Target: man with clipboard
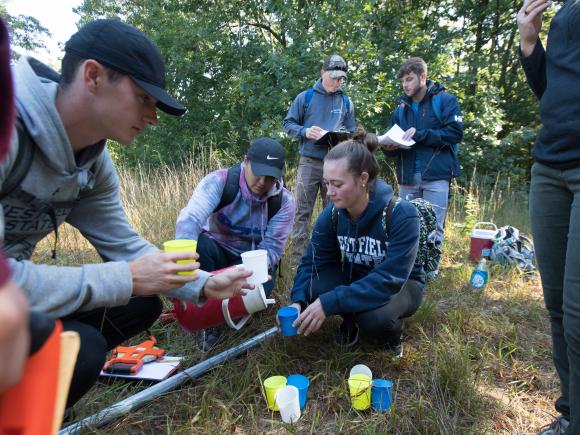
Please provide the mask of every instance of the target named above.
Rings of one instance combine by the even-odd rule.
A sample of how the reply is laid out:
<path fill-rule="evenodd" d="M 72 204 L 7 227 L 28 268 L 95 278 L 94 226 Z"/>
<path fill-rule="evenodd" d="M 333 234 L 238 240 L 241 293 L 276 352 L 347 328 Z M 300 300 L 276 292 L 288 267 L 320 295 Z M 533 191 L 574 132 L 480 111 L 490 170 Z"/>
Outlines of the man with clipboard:
<path fill-rule="evenodd" d="M 304 252 L 310 236 L 310 220 L 319 189 L 324 206 L 326 202 L 326 190 L 322 176 L 323 160 L 330 147 L 339 142 L 342 134 L 354 133 L 356 126 L 354 106 L 342 89 L 347 77 L 347 62 L 340 56 L 334 53 L 324 59 L 320 77 L 313 87 L 302 92 L 296 97 L 284 121 L 284 131 L 300 141 L 300 158 L 296 184 L 294 192 L 296 200 L 296 217 L 291 237 L 290 263 L 296 266 Z"/>

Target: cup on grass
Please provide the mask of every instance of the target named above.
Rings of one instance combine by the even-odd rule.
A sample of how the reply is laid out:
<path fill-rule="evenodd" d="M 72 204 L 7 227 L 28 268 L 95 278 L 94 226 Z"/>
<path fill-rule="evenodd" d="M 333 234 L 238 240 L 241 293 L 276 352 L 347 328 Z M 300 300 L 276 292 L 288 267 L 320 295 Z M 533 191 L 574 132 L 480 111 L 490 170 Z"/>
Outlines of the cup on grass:
<path fill-rule="evenodd" d="M 241 254 L 242 263 L 245 269 L 253 272 L 253 274 L 247 279 L 248 283 L 256 285 L 262 284 L 268 281 L 268 262 L 267 251 L 263 249 L 248 251 Z"/>
<path fill-rule="evenodd" d="M 392 381 L 383 379 L 372 379 L 371 398 L 371 404 L 374 411 L 379 412 L 385 412 L 390 410 L 392 401 Z"/>
<path fill-rule="evenodd" d="M 292 424 L 298 421 L 301 415 L 299 400 L 299 393 L 297 387 L 286 385 L 277 391 L 275 395 L 275 400 L 280 412 L 281 417 L 283 422 Z"/>
<path fill-rule="evenodd" d="M 366 374 L 355 374 L 349 377 L 348 381 L 351 404 L 352 407 L 357 410 L 365 410 L 371 407 L 371 380 Z"/>
<path fill-rule="evenodd" d="M 368 376 L 372 381 L 373 377 L 372 372 L 370 368 L 367 366 L 363 364 L 357 364 L 351 368 L 349 375 L 349 377 L 351 377 L 356 374 L 362 374 Z"/>
<path fill-rule="evenodd" d="M 291 306 L 287 306 L 279 309 L 277 313 L 280 324 L 282 335 L 287 336 L 293 336 L 297 335 L 297 327 L 292 326 L 293 322 L 298 318 L 298 308 Z"/>
<path fill-rule="evenodd" d="M 285 376 L 272 376 L 266 379 L 265 379 L 263 383 L 266 397 L 267 403 L 268 408 L 273 411 L 278 411 L 279 409 L 277 405 L 275 400 L 275 396 L 277 391 L 285 386 L 287 381 Z"/>
<path fill-rule="evenodd" d="M 197 241 L 188 239 L 178 239 L 174 240 L 170 240 L 163 243 L 164 252 L 168 253 L 191 252 L 196 253 L 197 245 Z M 195 262 L 195 259 L 188 259 L 184 260 L 180 260 L 175 263 L 182 264 L 191 263 Z M 195 271 L 184 271 L 182 272 L 178 272 L 179 275 L 195 275 Z"/>
<path fill-rule="evenodd" d="M 300 374 L 293 374 L 287 377 L 287 386 L 293 386 L 297 388 L 299 393 L 299 397 L 300 409 L 304 409 L 307 397 L 308 390 L 310 382 L 308 377 Z"/>

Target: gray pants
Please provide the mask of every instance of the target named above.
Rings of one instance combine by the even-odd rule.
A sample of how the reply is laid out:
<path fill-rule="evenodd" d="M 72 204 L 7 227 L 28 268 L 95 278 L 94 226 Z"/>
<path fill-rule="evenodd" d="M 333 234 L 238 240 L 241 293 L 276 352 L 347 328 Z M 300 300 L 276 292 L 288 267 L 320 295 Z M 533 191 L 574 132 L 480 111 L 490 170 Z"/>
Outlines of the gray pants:
<path fill-rule="evenodd" d="M 566 432 L 572 434 L 580 433 L 580 196 L 580 168 L 558 170 L 535 162 L 532 168 L 530 198 L 530 213 L 536 256 L 541 277 L 545 303 L 549 314 L 553 345 L 553 361 L 560 379 L 561 395 L 557 400 L 555 406 L 558 411 L 570 420 L 570 425 Z"/>
<path fill-rule="evenodd" d="M 426 180 L 422 180 L 421 173 L 415 173 L 411 184 L 403 185 L 399 185 L 399 196 L 404 199 L 422 198 L 431 203 L 437 219 L 437 228 L 435 237 L 435 241 L 441 246 L 444 238 L 444 228 L 446 213 L 448 205 L 449 184 L 449 180 L 436 180 L 432 181 Z"/>
<path fill-rule="evenodd" d="M 296 204 L 296 212 L 294 226 L 290 238 L 290 263 L 292 267 L 296 267 L 299 263 L 301 258 L 304 254 L 308 243 L 310 239 L 310 226 L 312 214 L 315 204 L 317 195 L 319 190 L 324 206 L 327 204 L 327 189 L 323 182 L 323 160 L 301 156 L 299 162 L 296 184 L 294 191 Z"/>

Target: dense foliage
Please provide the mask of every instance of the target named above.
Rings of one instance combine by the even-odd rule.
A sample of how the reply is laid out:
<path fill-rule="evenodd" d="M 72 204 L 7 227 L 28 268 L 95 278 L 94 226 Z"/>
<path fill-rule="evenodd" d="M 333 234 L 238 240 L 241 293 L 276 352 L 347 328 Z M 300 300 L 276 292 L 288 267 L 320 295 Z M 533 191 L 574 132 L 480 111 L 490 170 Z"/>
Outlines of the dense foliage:
<path fill-rule="evenodd" d="M 531 159 L 531 148 L 539 125 L 538 104 L 528 87 L 518 62 L 516 12 L 521 5 L 519 0 L 227 0 L 85 0 L 78 10 L 84 22 L 100 17 L 119 17 L 141 28 L 157 42 L 167 61 L 169 87 L 190 109 L 183 118 L 163 117 L 162 122 L 138 139 L 138 147 L 125 148 L 111 147 L 116 157 L 128 162 L 180 162 L 187 153 L 196 153 L 196 147 L 212 144 L 214 154 L 240 156 L 253 136 L 269 135 L 281 137 L 292 156 L 296 156 L 296 141 L 282 134 L 282 121 L 295 95 L 313 84 L 318 77 L 323 56 L 334 51 L 342 54 L 350 63 L 349 83 L 344 88 L 355 103 L 358 121 L 370 130 L 383 133 L 402 89 L 394 75 L 400 63 L 410 56 L 422 56 L 430 66 L 429 77 L 444 84 L 450 92 L 457 94 L 462 104 L 466 130 L 460 153 L 465 176 L 469 177 L 475 167 L 480 174 L 507 173 L 521 181 L 527 180 Z"/>

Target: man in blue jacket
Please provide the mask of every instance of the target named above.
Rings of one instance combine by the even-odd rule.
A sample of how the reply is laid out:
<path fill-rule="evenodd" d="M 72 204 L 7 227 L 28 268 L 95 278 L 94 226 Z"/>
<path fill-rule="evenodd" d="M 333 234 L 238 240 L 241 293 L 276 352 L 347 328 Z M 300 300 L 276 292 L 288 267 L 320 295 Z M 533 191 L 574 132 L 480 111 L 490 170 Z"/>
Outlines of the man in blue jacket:
<path fill-rule="evenodd" d="M 310 236 L 310 222 L 319 189 L 324 206 L 327 204 L 326 189 L 322 179 L 323 160 L 329 149 L 328 145 L 320 145 L 315 143 L 329 131 L 345 131 L 353 133 L 356 127 L 354 107 L 351 100 L 346 96 L 342 89 L 347 77 L 347 62 L 340 56 L 334 53 L 324 59 L 320 78 L 313 87 L 300 93 L 295 99 L 284 120 L 284 131 L 300 141 L 300 157 L 296 185 L 294 193 L 296 200 L 296 217 L 293 230 L 291 234 L 291 246 L 290 261 L 292 265 L 296 266 L 304 252 Z"/>
<path fill-rule="evenodd" d="M 457 147 L 463 136 L 463 124 L 460 108 L 455 96 L 444 92 L 445 86 L 427 79 L 427 65 L 423 59 L 417 57 L 409 59 L 402 64 L 397 74 L 404 91 L 400 98 L 401 102 L 391 117 L 391 126 L 398 124 L 405 132 L 404 139 L 416 141 L 412 147 L 403 149 L 383 135 L 379 143 L 388 156 L 397 157 L 397 178 L 399 185 L 399 195 L 404 199 L 423 198 L 432 204 L 437 218 L 436 242 L 441 246 L 444 235 L 444 226 L 448 200 L 449 184 L 451 179 L 460 175 L 460 169 L 457 152 Z M 430 273 L 436 275 L 437 271 Z"/>

